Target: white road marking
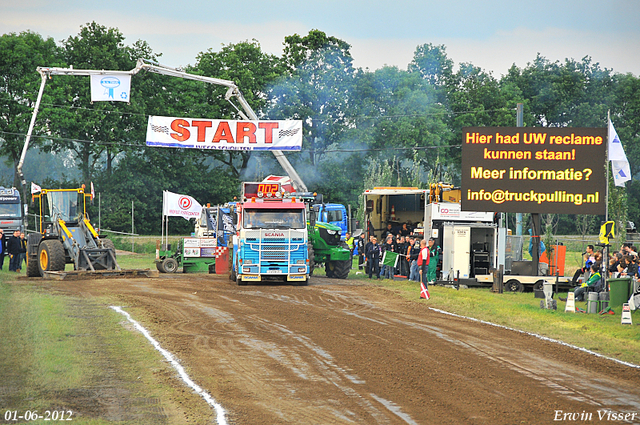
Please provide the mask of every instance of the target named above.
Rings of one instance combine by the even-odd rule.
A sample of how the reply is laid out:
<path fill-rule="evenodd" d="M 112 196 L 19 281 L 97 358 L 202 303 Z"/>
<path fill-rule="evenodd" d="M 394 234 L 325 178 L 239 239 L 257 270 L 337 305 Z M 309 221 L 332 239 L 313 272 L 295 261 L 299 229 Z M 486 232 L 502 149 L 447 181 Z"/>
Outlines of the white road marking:
<path fill-rule="evenodd" d="M 211 406 L 214 408 L 217 414 L 217 421 L 218 425 L 227 425 L 225 414 L 225 411 L 222 406 L 218 403 L 205 391 L 200 387 L 190 378 L 174 356 L 168 351 L 162 348 L 158 342 L 153 338 L 147 330 L 130 316 L 130 314 L 125 311 L 120 307 L 116 306 L 111 306 L 110 308 L 126 317 L 128 321 L 132 323 L 136 329 L 144 335 L 146 339 L 150 341 L 153 346 L 165 357 L 176 370 L 183 381 L 206 401 Z"/>
<path fill-rule="evenodd" d="M 630 367 L 640 369 L 640 365 L 638 365 L 613 358 L 605 356 L 596 352 L 577 346 L 576 346 L 557 340 L 537 334 L 516 329 L 486 321 L 470 317 L 460 315 L 435 308 L 427 307 L 431 310 L 443 314 L 465 319 L 512 331 L 532 336 L 539 339 L 568 347 L 605 359 Z"/>

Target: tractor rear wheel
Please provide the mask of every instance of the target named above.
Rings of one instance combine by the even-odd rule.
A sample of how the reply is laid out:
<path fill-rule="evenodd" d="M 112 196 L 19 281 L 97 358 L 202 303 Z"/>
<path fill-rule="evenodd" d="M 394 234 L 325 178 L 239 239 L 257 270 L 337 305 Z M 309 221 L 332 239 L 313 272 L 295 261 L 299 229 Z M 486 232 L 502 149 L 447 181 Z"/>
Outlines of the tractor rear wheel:
<path fill-rule="evenodd" d="M 109 239 L 102 239 L 103 244 L 104 248 L 109 249 L 111 249 L 113 252 L 115 258 L 116 255 L 116 249 L 113 241 Z"/>
<path fill-rule="evenodd" d="M 309 276 L 312 276 L 314 271 L 315 266 L 315 262 L 314 257 L 315 256 L 314 251 L 313 244 L 310 242 L 308 242 L 308 248 L 309 272 Z"/>
<path fill-rule="evenodd" d="M 347 278 L 351 268 L 351 260 L 342 260 L 340 261 L 328 261 L 326 264 L 326 276 L 332 278 L 345 279 Z"/>
<path fill-rule="evenodd" d="M 177 270 L 179 266 L 177 261 L 174 258 L 168 257 L 163 260 L 162 265 L 166 273 L 175 273 Z"/>
<path fill-rule="evenodd" d="M 41 277 L 47 271 L 63 271 L 65 267 L 65 252 L 62 243 L 58 240 L 49 239 L 42 242 L 39 247 L 38 258 L 38 266 Z"/>
<path fill-rule="evenodd" d="M 161 261 L 156 261 L 155 263 L 157 270 L 161 273 L 167 273 L 163 266 L 163 262 Z"/>

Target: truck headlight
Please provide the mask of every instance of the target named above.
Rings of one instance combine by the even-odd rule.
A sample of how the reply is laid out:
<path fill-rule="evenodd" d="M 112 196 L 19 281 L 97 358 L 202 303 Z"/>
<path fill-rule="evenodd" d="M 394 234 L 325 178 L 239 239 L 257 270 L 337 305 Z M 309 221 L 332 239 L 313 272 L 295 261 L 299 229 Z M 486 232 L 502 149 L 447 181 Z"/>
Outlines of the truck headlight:
<path fill-rule="evenodd" d="M 335 235 L 336 233 L 336 231 L 335 230 L 331 230 L 327 229 L 327 233 L 331 235 Z"/>

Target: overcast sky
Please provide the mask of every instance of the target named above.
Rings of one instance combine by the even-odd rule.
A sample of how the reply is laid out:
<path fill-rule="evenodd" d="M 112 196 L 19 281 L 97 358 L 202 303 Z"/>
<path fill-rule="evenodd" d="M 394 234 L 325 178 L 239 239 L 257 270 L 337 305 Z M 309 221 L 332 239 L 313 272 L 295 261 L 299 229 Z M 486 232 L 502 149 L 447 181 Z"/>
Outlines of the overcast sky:
<path fill-rule="evenodd" d="M 620 73 L 640 74 L 640 0 L 543 0 L 525 2 L 510 0 L 429 1 L 407 0 L 329 1 L 253 0 L 237 1 L 95 0 L 0 0 L 0 34 L 30 30 L 59 41 L 78 34 L 81 25 L 94 21 L 101 25 L 118 28 L 126 38 L 125 43 L 130 44 L 139 39 L 147 41 L 155 52 L 162 53 L 161 63 L 175 67 L 194 63 L 198 53 L 212 49 L 216 52 L 224 44 L 256 39 L 267 52 L 280 55 L 285 36 L 295 33 L 305 35 L 312 29 L 318 29 L 350 43 L 355 67 L 376 69 L 386 64 L 406 69 L 418 44 L 445 44 L 449 56 L 455 63 L 468 62 L 492 72 L 499 79 L 513 63 L 522 68 L 539 53 L 550 60 L 580 59 L 588 55 L 602 66 Z"/>

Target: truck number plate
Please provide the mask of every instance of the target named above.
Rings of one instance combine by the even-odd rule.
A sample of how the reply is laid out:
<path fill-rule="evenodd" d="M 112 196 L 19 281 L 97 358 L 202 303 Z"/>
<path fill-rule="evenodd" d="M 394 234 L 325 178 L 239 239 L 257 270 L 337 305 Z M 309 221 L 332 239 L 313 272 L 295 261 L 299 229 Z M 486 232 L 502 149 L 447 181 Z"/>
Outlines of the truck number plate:
<path fill-rule="evenodd" d="M 282 272 L 279 270 L 268 270 L 267 273 L 272 274 L 279 274 Z"/>

